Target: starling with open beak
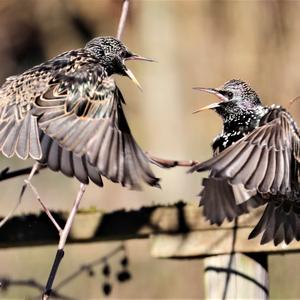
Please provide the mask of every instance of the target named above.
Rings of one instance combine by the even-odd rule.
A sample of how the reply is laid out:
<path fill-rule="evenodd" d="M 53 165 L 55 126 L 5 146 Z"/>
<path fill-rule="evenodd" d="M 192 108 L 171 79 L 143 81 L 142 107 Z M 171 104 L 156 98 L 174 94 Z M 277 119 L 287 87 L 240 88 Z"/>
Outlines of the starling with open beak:
<path fill-rule="evenodd" d="M 203 189 L 200 194 L 200 203 L 204 208 L 204 214 L 210 222 L 220 225 L 226 219 L 231 221 L 236 217 L 247 212 L 252 208 L 267 204 L 262 217 L 248 237 L 252 238 L 263 232 L 261 244 L 274 240 L 275 246 L 284 240 L 287 245 L 294 239 L 300 240 L 300 200 L 299 181 L 300 141 L 299 132 L 296 124 L 289 113 L 283 108 L 279 106 L 263 106 L 256 92 L 244 82 L 239 80 L 231 80 L 219 88 L 197 88 L 195 89 L 213 94 L 219 98 L 219 102 L 204 107 L 198 111 L 209 109 L 213 110 L 219 114 L 223 121 L 223 132 L 214 139 L 212 146 L 214 154 L 213 158 L 192 167 L 189 172 L 210 171 L 209 177 L 203 180 Z"/>
<path fill-rule="evenodd" d="M 101 176 L 105 176 L 114 182 L 118 182 L 130 188 L 140 188 L 140 183 L 144 182 L 152 186 L 159 186 L 158 180 L 151 171 L 147 157 L 137 144 L 131 133 L 122 108 L 125 100 L 111 75 L 116 74 L 127 76 L 136 84 L 140 86 L 133 74 L 123 63 L 127 60 L 150 60 L 133 53 L 120 41 L 112 37 L 99 37 L 88 42 L 84 48 L 65 52 L 19 75 L 8 78 L 0 89 L 0 149 L 5 156 L 10 157 L 15 154 L 22 159 L 30 157 L 47 166 L 54 171 L 61 171 L 64 175 L 77 178 L 81 183 L 86 184 L 91 180 L 99 186 L 103 185 Z"/>

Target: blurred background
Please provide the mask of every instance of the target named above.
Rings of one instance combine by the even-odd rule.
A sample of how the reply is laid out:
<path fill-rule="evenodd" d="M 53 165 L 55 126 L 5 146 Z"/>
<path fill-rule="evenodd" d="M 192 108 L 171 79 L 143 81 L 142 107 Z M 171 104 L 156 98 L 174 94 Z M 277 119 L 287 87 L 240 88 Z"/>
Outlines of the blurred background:
<path fill-rule="evenodd" d="M 300 95 L 300 1 L 259 1 L 131 0 L 130 9 L 122 40 L 133 51 L 145 56 L 153 58 L 160 63 L 133 62 L 127 63 L 143 86 L 143 94 L 127 78 L 115 77 L 127 102 L 125 109 L 127 118 L 133 133 L 141 147 L 154 155 L 166 158 L 203 160 L 211 156 L 210 142 L 221 129 L 221 121 L 212 111 L 192 116 L 194 110 L 213 101 L 213 97 L 191 90 L 195 86 L 216 87 L 233 78 L 242 79 L 250 83 L 258 93 L 266 105 L 274 103 L 288 107 L 290 100 Z M 33 0 L 0 0 L 0 81 L 67 50 L 83 47 L 88 40 L 96 36 L 116 34 L 122 4 L 122 0 L 53 0 L 49 1 Z M 113 289 L 112 298 L 203 298 L 201 260 L 155 260 L 149 256 L 148 240 L 127 241 L 133 279 L 127 285 L 117 286 Z M 153 167 L 157 176 L 162 178 L 162 190 L 146 187 L 143 192 L 129 191 L 118 185 L 105 181 L 105 189 L 100 189 L 91 183 L 81 205 L 84 209 L 93 206 L 107 212 L 122 208 L 131 209 L 156 203 L 167 204 L 180 200 L 197 203 L 196 195 L 200 190 L 201 174 L 186 175 L 185 169 L 163 170 Z M 45 283 L 55 247 L 29 248 L 0 250 L 0 277 L 5 276 L 18 280 L 33 278 Z M 80 183 L 46 169 L 32 181 L 50 210 L 69 210 Z M 299 254 L 284 256 L 270 256 L 270 273 L 271 297 L 296 298 L 300 292 L 297 280 L 280 280 L 285 269 L 293 279 L 297 278 L 294 267 L 300 260 Z M 67 245 L 67 254 L 58 276 L 58 281 L 87 261 L 99 257 L 115 247 L 115 243 L 100 243 L 86 246 Z M 102 297 L 99 279 L 81 276 L 64 290 L 68 295 L 82 299 Z M 18 178 L 1 183 L 0 215 L 4 216 L 12 207 L 17 199 L 23 178 Z M 16 286 L 0 290 L 0 298 L 29 298 L 38 294 L 34 288 Z M 29 191 L 17 213 L 39 212 L 40 207 Z M 32 161 L 23 162 L 15 158 L 8 160 L 2 156 L 0 166 L 15 168 L 31 165 Z M 296 120 L 300 118 L 300 103 L 295 102 L 289 109 Z"/>

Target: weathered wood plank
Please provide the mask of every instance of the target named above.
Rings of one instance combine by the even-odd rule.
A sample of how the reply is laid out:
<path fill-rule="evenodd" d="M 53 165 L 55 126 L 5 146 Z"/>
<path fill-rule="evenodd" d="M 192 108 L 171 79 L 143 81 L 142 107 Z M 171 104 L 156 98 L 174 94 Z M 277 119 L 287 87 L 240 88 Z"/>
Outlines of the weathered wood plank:
<path fill-rule="evenodd" d="M 202 209 L 195 205 L 180 203 L 170 206 L 153 206 L 129 211 L 121 210 L 109 213 L 100 214 L 96 212 L 94 218 L 86 212 L 78 215 L 83 220 L 81 224 L 75 221 L 75 227 L 83 228 L 82 224 L 86 227 L 94 226 L 88 235 L 80 233 L 75 233 L 79 231 L 74 229 L 68 243 L 86 243 L 107 240 L 122 240 L 152 237 L 152 253 L 154 257 L 195 256 L 230 253 L 232 249 L 232 235 L 234 223 L 225 223 L 222 227 L 212 226 L 202 217 Z M 39 245 L 56 244 L 58 240 L 58 233 L 45 214 L 36 215 L 30 215 L 12 218 L 0 231 L 0 247 L 16 247 L 32 245 Z M 271 243 L 261 246 L 258 239 L 248 241 L 248 235 L 261 214 L 261 209 L 257 209 L 252 213 L 239 217 L 235 247 L 238 252 L 287 251 L 292 251 L 300 248 L 300 243 L 293 242 L 289 247 L 283 244 L 276 247 Z M 53 213 L 59 224 L 64 225 L 64 213 Z"/>
<path fill-rule="evenodd" d="M 268 289 L 269 284 L 268 279 L 268 272 L 264 266 L 248 256 L 238 253 L 234 253 L 230 255 L 220 255 L 204 258 L 204 273 L 205 295 L 206 299 L 267 299 L 269 294 Z"/>
<path fill-rule="evenodd" d="M 228 254 L 233 251 L 246 253 L 257 252 L 284 252 L 298 250 L 300 249 L 300 243 L 295 241 L 288 245 L 283 243 L 275 247 L 272 242 L 262 245 L 259 244 L 260 240 L 259 237 L 248 241 L 248 236 L 252 228 L 236 228 L 236 239 L 233 247 L 233 229 L 224 228 L 226 229 L 198 231 L 195 231 L 184 234 L 153 234 L 151 237 L 151 256 L 159 258 L 182 257 L 194 257 L 221 254 Z"/>

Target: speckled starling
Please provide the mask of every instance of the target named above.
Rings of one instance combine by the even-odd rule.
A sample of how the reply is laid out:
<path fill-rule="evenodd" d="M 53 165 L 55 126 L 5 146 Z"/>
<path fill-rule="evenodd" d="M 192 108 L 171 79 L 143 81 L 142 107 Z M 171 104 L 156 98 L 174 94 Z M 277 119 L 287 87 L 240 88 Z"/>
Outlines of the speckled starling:
<path fill-rule="evenodd" d="M 275 245 L 283 241 L 288 244 L 294 239 L 300 240 L 300 208 L 299 169 L 300 157 L 299 132 L 296 124 L 289 113 L 283 108 L 279 106 L 263 106 L 256 92 L 244 82 L 239 80 L 231 80 L 219 88 L 196 88 L 196 89 L 216 95 L 220 101 L 197 110 L 212 109 L 222 117 L 223 123 L 223 132 L 214 139 L 212 146 L 214 154 L 213 158 L 198 164 L 191 168 L 190 172 L 196 171 L 200 172 L 210 170 L 209 178 L 203 178 L 203 189 L 200 194 L 200 203 L 204 208 L 204 214 L 210 222 L 220 225 L 227 218 L 230 222 L 236 217 L 247 212 L 252 208 L 267 204 L 264 213 L 248 238 L 252 238 L 263 232 L 261 243 L 265 243 L 274 240 Z"/>
<path fill-rule="evenodd" d="M 19 75 L 9 77 L 0 89 L 0 149 L 5 156 L 10 157 L 15 154 L 22 159 L 30 157 L 43 164 L 47 164 L 50 169 L 61 172 L 70 177 L 74 176 L 82 183 L 86 184 L 91 180 L 99 186 L 103 185 L 101 175 L 130 188 L 140 188 L 140 183 L 145 182 L 152 186 L 158 186 L 158 180 L 151 171 L 147 157 L 134 140 L 125 117 L 122 107 L 124 100 L 112 76 L 114 74 L 129 76 L 137 85 L 138 83 L 132 73 L 123 63 L 127 60 L 149 60 L 131 52 L 118 40 L 112 37 L 99 37 L 88 42 L 84 48 L 69 51 L 61 54 Z"/>

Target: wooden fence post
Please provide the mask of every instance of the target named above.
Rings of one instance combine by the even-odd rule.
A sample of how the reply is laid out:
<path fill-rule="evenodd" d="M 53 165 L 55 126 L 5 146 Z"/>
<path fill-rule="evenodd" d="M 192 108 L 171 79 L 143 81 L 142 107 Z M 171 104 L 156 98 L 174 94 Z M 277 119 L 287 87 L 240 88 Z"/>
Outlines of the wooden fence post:
<path fill-rule="evenodd" d="M 268 287 L 267 254 L 256 254 L 251 257 L 240 253 L 233 253 L 228 255 L 219 255 L 207 257 L 204 260 L 205 291 L 206 299 L 268 299 Z"/>

